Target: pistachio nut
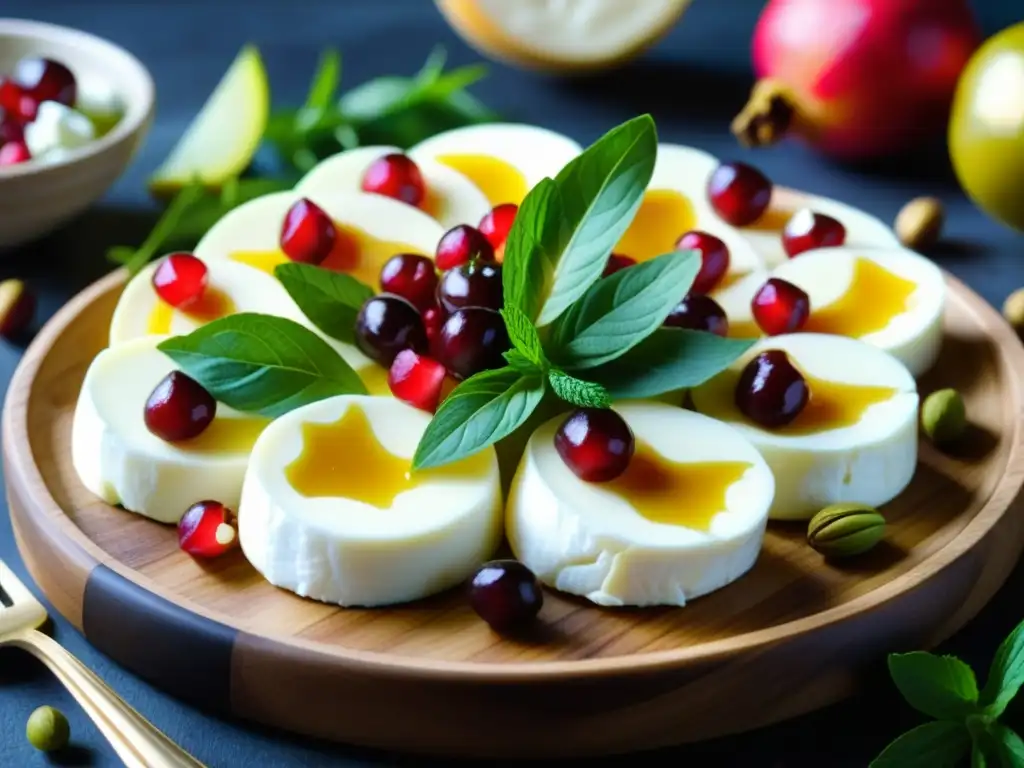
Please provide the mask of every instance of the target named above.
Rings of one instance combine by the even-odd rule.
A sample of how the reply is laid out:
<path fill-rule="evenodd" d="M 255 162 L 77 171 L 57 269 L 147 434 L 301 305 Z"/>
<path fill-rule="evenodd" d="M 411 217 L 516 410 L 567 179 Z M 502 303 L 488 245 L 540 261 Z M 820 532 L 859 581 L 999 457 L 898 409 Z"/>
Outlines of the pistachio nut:
<path fill-rule="evenodd" d="M 914 250 L 927 250 L 936 244 L 940 236 L 945 216 L 942 202 L 935 197 L 919 197 L 908 202 L 899 212 L 894 223 L 894 229 L 901 243 Z"/>
<path fill-rule="evenodd" d="M 859 503 L 837 503 L 824 508 L 812 517 L 808 525 L 807 540 L 812 548 L 829 558 L 838 558 L 858 555 L 872 548 L 883 537 L 885 529 L 885 518 L 873 508 Z"/>
<path fill-rule="evenodd" d="M 50 752 L 62 749 L 67 745 L 70 737 L 70 727 L 65 715 L 55 708 L 48 706 L 41 706 L 32 712 L 26 724 L 26 737 L 33 747 L 41 751 Z"/>
<path fill-rule="evenodd" d="M 921 427 L 930 440 L 938 446 L 954 442 L 962 436 L 967 426 L 966 411 L 962 396 L 954 389 L 949 388 L 935 391 L 926 397 L 921 406 Z"/>

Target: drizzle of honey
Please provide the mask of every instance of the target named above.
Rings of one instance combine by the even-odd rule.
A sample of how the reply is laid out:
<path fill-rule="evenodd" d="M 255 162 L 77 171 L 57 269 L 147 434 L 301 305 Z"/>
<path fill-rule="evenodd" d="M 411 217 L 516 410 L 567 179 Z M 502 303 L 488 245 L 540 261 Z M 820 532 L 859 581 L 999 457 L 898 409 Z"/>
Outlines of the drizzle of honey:
<path fill-rule="evenodd" d="M 796 211 L 788 208 L 770 206 L 757 220 L 743 228 L 748 230 L 775 233 L 781 233 L 785 226 L 792 217 Z"/>
<path fill-rule="evenodd" d="M 398 495 L 434 478 L 467 479 L 483 476 L 490 467 L 488 453 L 484 451 L 452 464 L 412 473 L 411 459 L 398 457 L 386 450 L 377 438 L 363 409 L 351 404 L 338 421 L 331 423 L 303 423 L 302 428 L 303 447 L 300 455 L 285 468 L 286 479 L 298 493 L 307 498 L 332 497 L 348 498 L 382 509 L 390 507 Z"/>
<path fill-rule="evenodd" d="M 191 439 L 174 443 L 175 447 L 184 450 L 201 453 L 245 453 L 250 451 L 259 436 L 269 423 L 270 419 L 246 415 L 237 417 L 216 417 L 202 433 Z"/>
<path fill-rule="evenodd" d="M 804 331 L 847 336 L 858 338 L 881 330 L 887 326 L 894 317 L 908 310 L 910 306 L 910 298 L 916 290 L 916 284 L 886 269 L 871 259 L 860 257 L 855 260 L 853 280 L 844 294 L 827 306 L 813 310 L 805 326 Z"/>
<path fill-rule="evenodd" d="M 334 249 L 319 266 L 336 271 L 348 273 L 367 285 L 376 285 L 384 262 L 397 253 L 419 253 L 421 249 L 405 243 L 380 239 L 357 227 L 336 223 L 337 236 Z M 230 254 L 231 259 L 254 267 L 272 275 L 276 266 L 290 262 L 289 258 L 280 250 L 270 251 L 238 251 Z"/>
<path fill-rule="evenodd" d="M 198 324 L 203 324 L 235 312 L 236 308 L 230 297 L 224 291 L 208 285 L 199 301 L 185 309 L 178 309 L 158 298 L 149 316 L 147 326 L 147 334 L 170 334 L 174 313 L 180 312 Z"/>
<path fill-rule="evenodd" d="M 683 526 L 691 529 L 708 530 L 713 519 L 717 514 L 726 511 L 726 492 L 752 466 L 749 462 L 727 461 L 684 463 L 672 461 L 660 455 L 643 441 L 637 441 L 634 454 L 625 472 L 603 486 L 627 500 L 640 515 L 655 523 Z"/>
<path fill-rule="evenodd" d="M 376 364 L 372 364 L 358 371 L 358 375 L 367 389 L 368 394 L 390 396 L 391 392 L 388 382 L 388 377 L 389 371 L 381 366 Z"/>
<path fill-rule="evenodd" d="M 887 401 L 897 394 L 897 390 L 891 387 L 842 383 L 816 378 L 801 371 L 809 389 L 809 400 L 801 413 L 791 422 L 785 426 L 769 429 L 773 433 L 787 435 L 807 435 L 852 426 L 859 422 L 869 407 Z M 734 394 L 741 372 L 731 370 L 720 374 L 724 380 L 714 399 L 706 404 L 703 413 L 727 421 L 741 421 L 762 429 L 766 428 L 746 418 L 735 405 Z"/>
<path fill-rule="evenodd" d="M 450 154 L 436 157 L 437 161 L 461 173 L 468 178 L 481 190 L 492 206 L 508 203 L 520 204 L 529 190 L 524 176 L 517 168 L 503 160 L 488 155 L 472 154 Z"/>
<path fill-rule="evenodd" d="M 696 226 L 696 216 L 691 200 L 675 190 L 656 189 L 647 191 L 629 228 L 615 247 L 614 251 L 628 256 L 639 262 L 645 261 L 674 250 L 676 242 L 682 234 Z"/>
<path fill-rule="evenodd" d="M 754 321 L 734 321 L 730 319 L 727 335 L 729 338 L 746 339 L 753 339 L 760 338 L 764 333 Z"/>

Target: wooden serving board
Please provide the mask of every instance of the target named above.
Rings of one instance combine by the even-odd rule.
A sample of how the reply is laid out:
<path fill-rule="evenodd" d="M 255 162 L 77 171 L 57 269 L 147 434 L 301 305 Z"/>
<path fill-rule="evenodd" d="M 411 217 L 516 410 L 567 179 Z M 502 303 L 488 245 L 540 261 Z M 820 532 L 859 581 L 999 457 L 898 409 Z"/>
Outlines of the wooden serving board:
<path fill-rule="evenodd" d="M 902 496 L 883 510 L 891 524 L 884 544 L 848 565 L 829 565 L 804 543 L 805 525 L 771 524 L 756 568 L 737 582 L 682 609 L 604 609 L 549 591 L 535 635 L 503 640 L 476 617 L 458 591 L 404 607 L 366 610 L 339 609 L 299 598 L 265 583 L 239 552 L 205 565 L 178 551 L 175 530 L 101 503 L 80 485 L 70 460 L 72 412 L 87 365 L 106 342 L 108 324 L 125 276 L 115 272 L 78 295 L 41 331 L 15 374 L 3 414 L 3 444 L 8 498 L 19 547 L 34 578 L 58 610 L 100 650 L 154 684 L 201 707 L 321 737 L 369 746 L 454 756 L 527 758 L 607 754 L 703 739 L 766 725 L 831 703 L 855 690 L 862 670 L 893 650 L 932 647 L 971 619 L 1008 576 L 1024 545 L 1022 432 L 1024 349 L 996 311 L 951 277 L 944 350 L 936 369 L 921 382 L 922 393 L 948 385 L 963 391 L 974 427 L 958 456 L 942 455 L 923 442 L 917 476 Z"/>

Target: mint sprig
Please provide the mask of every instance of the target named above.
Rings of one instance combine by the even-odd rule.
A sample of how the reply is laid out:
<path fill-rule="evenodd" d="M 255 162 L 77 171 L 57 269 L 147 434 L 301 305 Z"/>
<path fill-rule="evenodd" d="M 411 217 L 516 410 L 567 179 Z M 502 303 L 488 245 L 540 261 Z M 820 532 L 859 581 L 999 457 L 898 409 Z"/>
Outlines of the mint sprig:
<path fill-rule="evenodd" d="M 214 320 L 183 336 L 170 337 L 158 345 L 183 371 L 204 386 L 217 401 L 237 410 L 274 418 L 301 406 L 339 394 L 366 394 L 367 390 L 359 376 L 337 352 L 313 331 L 289 319 L 254 313 L 237 313 Z"/>
<path fill-rule="evenodd" d="M 359 311 L 365 301 L 374 295 L 373 289 L 350 275 L 308 264 L 289 262 L 275 267 L 274 274 L 306 317 L 318 328 L 330 337 L 350 344 L 354 342 L 355 323 Z"/>
<path fill-rule="evenodd" d="M 911 706 L 934 719 L 899 736 L 870 764 L 869 768 L 951 768 L 970 755 L 972 768 L 1019 768 L 1024 766 L 1024 741 L 1012 729 L 997 721 L 1018 692 L 1024 679 L 1024 621 L 1000 645 L 992 662 L 985 687 L 980 693 L 974 673 L 970 666 L 955 657 L 922 652 L 890 654 L 888 662 L 891 677 L 901 693 Z"/>

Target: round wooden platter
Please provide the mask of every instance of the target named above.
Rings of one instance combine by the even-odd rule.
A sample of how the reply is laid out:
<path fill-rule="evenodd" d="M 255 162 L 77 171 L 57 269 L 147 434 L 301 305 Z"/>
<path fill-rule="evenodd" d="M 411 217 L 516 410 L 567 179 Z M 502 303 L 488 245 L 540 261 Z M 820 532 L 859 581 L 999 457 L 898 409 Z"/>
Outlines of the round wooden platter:
<path fill-rule="evenodd" d="M 516 639 L 500 638 L 473 614 L 458 591 L 406 606 L 371 610 L 340 609 L 302 599 L 268 585 L 238 552 L 203 565 L 179 551 L 174 530 L 104 504 L 81 487 L 71 463 L 69 445 L 73 410 L 86 367 L 105 343 L 109 320 L 125 276 L 115 272 L 78 295 L 45 327 L 28 351 L 12 382 L 2 422 L 8 498 L 18 543 L 31 573 L 53 603 L 98 649 L 163 689 L 209 709 L 303 733 L 356 744 L 452 756 L 529 758 L 607 754 L 697 740 L 753 728 L 819 708 L 854 691 L 862 671 L 892 650 L 933 647 L 975 615 L 1007 577 L 1024 545 L 1022 424 L 1024 349 L 994 309 L 951 277 L 942 360 L 921 383 L 922 393 L 950 385 L 964 393 L 973 425 L 957 456 L 941 454 L 923 441 L 917 474 L 907 491 L 884 509 L 890 524 L 884 544 L 848 565 L 828 564 L 804 543 L 805 526 L 772 523 L 756 567 L 739 581 L 682 609 L 603 609 L 548 591 L 536 633 Z"/>

